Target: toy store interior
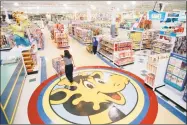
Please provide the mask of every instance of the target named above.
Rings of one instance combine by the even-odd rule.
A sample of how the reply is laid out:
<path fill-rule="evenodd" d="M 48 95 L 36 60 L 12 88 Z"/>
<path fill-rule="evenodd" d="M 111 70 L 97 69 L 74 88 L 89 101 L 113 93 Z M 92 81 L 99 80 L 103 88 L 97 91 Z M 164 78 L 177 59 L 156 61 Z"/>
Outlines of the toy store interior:
<path fill-rule="evenodd" d="M 1 105 L 0 109 L 1 117 L 0 124 L 187 124 L 187 78 L 186 73 L 187 69 L 186 46 L 187 42 L 186 31 L 186 1 L 1 1 L 1 15 L 0 13 L 1 25 L 0 50 L 1 56 L 0 60 L 1 68 Z"/>

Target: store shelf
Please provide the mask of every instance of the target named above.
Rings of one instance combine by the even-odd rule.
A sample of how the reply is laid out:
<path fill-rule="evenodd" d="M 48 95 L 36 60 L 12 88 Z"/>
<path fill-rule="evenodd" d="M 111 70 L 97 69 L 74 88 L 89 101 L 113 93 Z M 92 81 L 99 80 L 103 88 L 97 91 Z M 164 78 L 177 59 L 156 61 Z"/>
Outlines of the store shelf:
<path fill-rule="evenodd" d="M 158 88 L 156 88 L 156 91 L 162 95 L 166 96 L 166 97 L 176 104 L 183 108 L 183 109 L 187 111 L 186 103 L 183 99 L 182 100 L 183 96 L 184 93 L 179 91 L 172 87 L 168 85 L 165 85 L 165 86 Z"/>
<path fill-rule="evenodd" d="M 101 52 L 97 52 L 100 54 L 111 61 L 113 61 L 112 58 L 110 58 L 106 55 Z"/>

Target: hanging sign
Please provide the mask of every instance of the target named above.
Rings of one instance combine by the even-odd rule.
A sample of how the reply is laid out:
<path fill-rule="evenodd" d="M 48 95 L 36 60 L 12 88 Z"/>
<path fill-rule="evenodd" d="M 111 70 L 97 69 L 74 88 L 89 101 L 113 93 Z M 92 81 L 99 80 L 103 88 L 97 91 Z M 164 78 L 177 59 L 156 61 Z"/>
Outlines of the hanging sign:
<path fill-rule="evenodd" d="M 165 12 L 161 12 L 149 11 L 148 16 L 149 16 L 149 20 L 157 20 L 164 21 L 166 14 Z"/>

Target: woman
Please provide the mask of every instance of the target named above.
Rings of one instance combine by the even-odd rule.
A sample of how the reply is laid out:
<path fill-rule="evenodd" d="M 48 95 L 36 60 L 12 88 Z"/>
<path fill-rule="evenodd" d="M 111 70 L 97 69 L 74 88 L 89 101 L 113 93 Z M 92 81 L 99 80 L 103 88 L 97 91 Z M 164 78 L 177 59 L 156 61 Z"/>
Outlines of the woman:
<path fill-rule="evenodd" d="M 74 63 L 72 55 L 70 54 L 68 50 L 64 50 L 64 57 L 62 54 L 61 57 L 63 58 L 65 65 L 65 72 L 66 76 L 70 83 L 73 83 L 73 67 L 75 66 Z"/>
<path fill-rule="evenodd" d="M 98 40 L 97 41 L 96 37 L 93 37 L 93 50 L 94 56 L 97 52 Z"/>

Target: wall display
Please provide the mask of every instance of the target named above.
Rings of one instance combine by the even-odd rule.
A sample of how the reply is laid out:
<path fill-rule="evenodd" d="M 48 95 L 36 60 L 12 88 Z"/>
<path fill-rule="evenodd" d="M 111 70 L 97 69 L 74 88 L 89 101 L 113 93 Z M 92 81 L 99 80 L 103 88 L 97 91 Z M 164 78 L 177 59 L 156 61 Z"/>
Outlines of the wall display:
<path fill-rule="evenodd" d="M 114 38 L 109 37 L 111 36 L 103 36 L 101 39 L 100 44 L 100 48 L 99 53 L 107 58 L 112 61 L 114 61 L 112 62 L 118 66 L 121 66 L 129 64 L 132 64 L 134 61 L 133 54 L 134 56 L 134 51 L 132 49 L 132 41 L 130 40 L 121 40 Z"/>
<path fill-rule="evenodd" d="M 186 83 L 185 84 L 186 77 L 187 63 L 186 58 L 177 54 L 173 53 L 171 53 L 170 57 L 166 71 L 165 77 L 164 80 L 165 83 L 175 88 L 180 91 L 184 90 L 184 87 Z"/>

